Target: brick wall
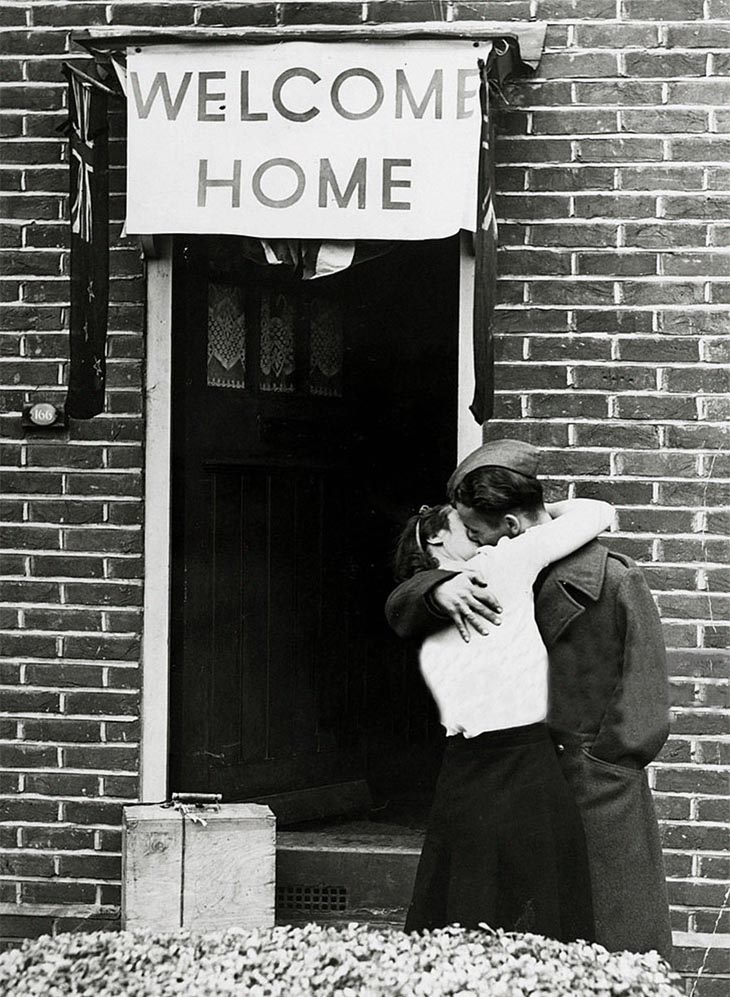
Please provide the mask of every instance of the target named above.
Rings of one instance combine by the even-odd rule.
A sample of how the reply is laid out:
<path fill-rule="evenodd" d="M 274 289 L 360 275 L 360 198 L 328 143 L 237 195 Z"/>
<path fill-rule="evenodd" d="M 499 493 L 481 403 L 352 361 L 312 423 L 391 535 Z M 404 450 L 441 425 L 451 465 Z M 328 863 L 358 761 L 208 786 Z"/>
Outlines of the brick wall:
<path fill-rule="evenodd" d="M 140 608 L 141 604 L 143 267 L 136 245 L 120 236 L 124 182 L 122 112 L 112 120 L 112 233 L 108 403 L 104 414 L 61 433 L 21 433 L 19 410 L 28 399 L 62 401 L 67 355 L 68 249 L 65 146 L 55 129 L 64 117 L 65 88 L 59 72 L 73 26 L 166 24 L 180 27 L 285 23 L 537 18 L 548 23 L 545 54 L 537 74 L 505 88 L 498 153 L 501 233 L 497 414 L 490 433 L 527 437 L 546 449 L 545 469 L 563 492 L 608 497 L 621 507 L 615 545 L 643 562 L 660 605 L 670 649 L 675 718 L 669 743 L 652 774 L 663 827 L 679 958 L 698 995 L 725 992 L 730 924 L 727 906 L 729 718 L 727 699 L 730 469 L 728 377 L 730 362 L 730 109 L 730 4 L 725 0 L 512 0 L 488 3 L 375 2 L 371 3 L 0 2 L 0 72 L 3 82 L 0 235 L 2 326 L 0 345 L 3 579 L 0 583 L 1 688 L 0 739 L 0 905 L 6 937 L 113 922 L 119 903 L 119 809 L 137 793 Z"/>

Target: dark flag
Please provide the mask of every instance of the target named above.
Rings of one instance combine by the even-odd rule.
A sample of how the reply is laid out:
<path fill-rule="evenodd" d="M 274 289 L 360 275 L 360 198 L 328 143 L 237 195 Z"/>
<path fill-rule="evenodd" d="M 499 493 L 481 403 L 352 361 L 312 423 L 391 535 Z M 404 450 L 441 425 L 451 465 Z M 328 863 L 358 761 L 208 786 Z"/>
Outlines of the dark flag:
<path fill-rule="evenodd" d="M 493 319 L 496 291 L 497 223 L 494 204 L 494 149 L 495 129 L 490 110 L 489 67 L 484 60 L 480 60 L 480 104 L 482 117 L 479 158 L 477 229 L 474 240 L 475 258 L 473 321 L 473 340 L 475 391 L 470 410 L 479 424 L 492 417 L 494 398 L 494 364 Z"/>
<path fill-rule="evenodd" d="M 70 299 L 70 367 L 66 408 L 69 415 L 76 418 L 87 419 L 103 411 L 106 374 L 105 355 L 108 309 L 109 256 L 108 243 L 108 197 L 107 88 L 98 84 L 86 69 L 79 70 L 72 64 L 65 64 L 64 70 L 69 82 L 69 143 L 71 240 L 70 263 L 71 294 Z"/>

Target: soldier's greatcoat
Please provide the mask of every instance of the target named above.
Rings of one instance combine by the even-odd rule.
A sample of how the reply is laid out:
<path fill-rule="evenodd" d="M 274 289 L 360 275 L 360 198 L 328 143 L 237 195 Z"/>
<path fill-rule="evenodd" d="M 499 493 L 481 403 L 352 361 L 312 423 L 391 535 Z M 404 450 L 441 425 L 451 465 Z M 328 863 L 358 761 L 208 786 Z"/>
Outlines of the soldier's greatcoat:
<path fill-rule="evenodd" d="M 597 941 L 611 950 L 658 951 L 669 959 L 671 955 L 671 936 L 660 838 L 645 767 L 658 754 L 668 735 L 668 689 L 664 643 L 657 609 L 643 574 L 631 560 L 594 541 L 545 570 L 536 587 L 536 619 L 550 656 L 548 720 L 566 777 L 578 801 L 585 828 L 591 874 Z M 391 625 L 400 636 L 422 638 L 445 623 L 434 613 L 429 597 L 433 589 L 453 573 L 437 570 L 421 572 L 399 586 L 389 597 L 385 612 Z"/>

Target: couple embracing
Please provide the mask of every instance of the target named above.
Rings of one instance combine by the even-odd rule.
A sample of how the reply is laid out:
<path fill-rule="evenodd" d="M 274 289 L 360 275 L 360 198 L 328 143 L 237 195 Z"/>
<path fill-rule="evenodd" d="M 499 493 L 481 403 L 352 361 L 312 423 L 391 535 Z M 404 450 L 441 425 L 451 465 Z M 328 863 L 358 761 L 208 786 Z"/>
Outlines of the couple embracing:
<path fill-rule="evenodd" d="M 422 930 L 455 923 L 537 933 L 567 941 L 579 938 L 598 941 L 610 950 L 657 951 L 670 958 L 671 938 L 659 833 L 645 768 L 660 750 L 668 734 L 668 696 L 664 644 L 657 610 L 643 574 L 633 563 L 595 540 L 613 521 L 613 508 L 605 502 L 581 499 L 545 505 L 538 475 L 538 450 L 519 440 L 498 440 L 483 445 L 461 462 L 447 484 L 449 504 L 424 508 L 407 523 L 396 552 L 396 572 L 400 581 L 385 607 L 389 622 L 400 636 L 420 639 L 421 672 L 437 703 L 448 739 L 405 929 Z"/>

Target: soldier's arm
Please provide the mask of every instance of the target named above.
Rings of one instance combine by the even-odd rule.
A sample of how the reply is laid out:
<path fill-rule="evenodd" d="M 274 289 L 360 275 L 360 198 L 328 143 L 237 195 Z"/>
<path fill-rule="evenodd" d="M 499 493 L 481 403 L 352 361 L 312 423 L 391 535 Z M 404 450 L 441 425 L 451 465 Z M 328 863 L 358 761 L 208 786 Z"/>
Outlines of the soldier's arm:
<path fill-rule="evenodd" d="M 498 601 L 491 593 L 477 570 L 452 572 L 434 569 L 420 572 L 400 584 L 391 594 L 386 603 L 386 616 L 390 625 L 400 637 L 423 639 L 452 621 L 466 643 L 470 638 L 470 627 L 485 635 L 488 631 L 483 620 L 499 625 L 501 608 Z"/>

